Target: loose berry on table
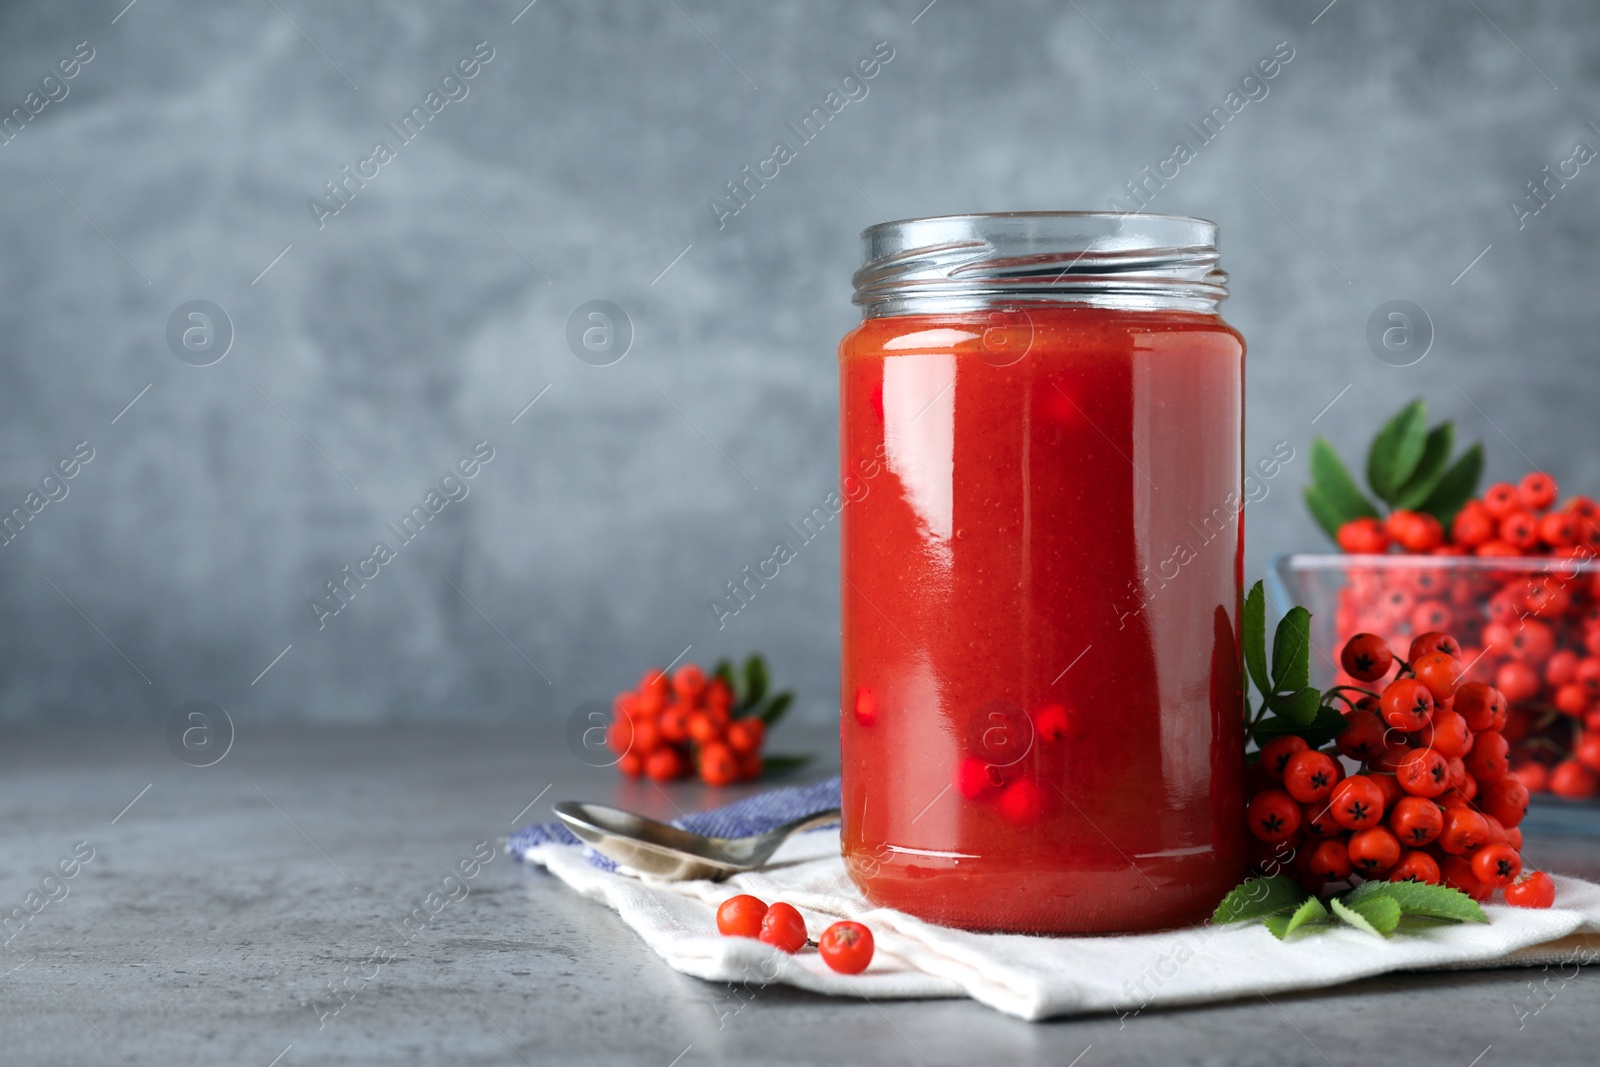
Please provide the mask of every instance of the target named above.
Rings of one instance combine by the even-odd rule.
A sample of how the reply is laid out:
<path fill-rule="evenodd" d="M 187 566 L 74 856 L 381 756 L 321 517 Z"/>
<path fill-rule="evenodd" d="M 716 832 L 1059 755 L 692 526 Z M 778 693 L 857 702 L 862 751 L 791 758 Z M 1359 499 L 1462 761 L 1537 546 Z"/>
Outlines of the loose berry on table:
<path fill-rule="evenodd" d="M 1556 893 L 1554 883 L 1547 873 L 1540 871 L 1526 871 L 1504 888 L 1506 902 L 1513 906 L 1539 909 L 1548 908 L 1553 905 Z"/>
<path fill-rule="evenodd" d="M 869 928 L 859 922 L 841 921 L 830 925 L 818 940 L 819 953 L 826 964 L 834 971 L 845 974 L 857 974 L 866 969 L 870 963 L 875 951 L 874 938 Z"/>
<path fill-rule="evenodd" d="M 808 939 L 804 920 L 796 909 L 787 903 L 777 902 L 769 906 L 762 918 L 758 939 L 787 953 L 796 953 L 805 945 Z"/>
<path fill-rule="evenodd" d="M 756 938 L 761 934 L 763 919 L 768 909 L 767 904 L 756 897 L 745 893 L 728 898 L 718 907 L 716 919 L 718 929 L 723 935 Z"/>

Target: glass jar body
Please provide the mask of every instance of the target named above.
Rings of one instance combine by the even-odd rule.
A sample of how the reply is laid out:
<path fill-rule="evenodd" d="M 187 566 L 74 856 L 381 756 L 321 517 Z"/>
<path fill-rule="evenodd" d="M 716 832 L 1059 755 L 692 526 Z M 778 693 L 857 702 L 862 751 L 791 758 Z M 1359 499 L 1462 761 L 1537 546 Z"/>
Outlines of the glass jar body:
<path fill-rule="evenodd" d="M 1202 920 L 1244 872 L 1242 694 L 1235 628 L 1242 583 L 1242 338 L 1214 313 L 1039 305 L 867 318 L 840 346 L 843 612 L 841 720 L 844 855 L 854 881 L 871 900 L 940 923 L 972 929 L 1067 933 L 1152 930 Z"/>

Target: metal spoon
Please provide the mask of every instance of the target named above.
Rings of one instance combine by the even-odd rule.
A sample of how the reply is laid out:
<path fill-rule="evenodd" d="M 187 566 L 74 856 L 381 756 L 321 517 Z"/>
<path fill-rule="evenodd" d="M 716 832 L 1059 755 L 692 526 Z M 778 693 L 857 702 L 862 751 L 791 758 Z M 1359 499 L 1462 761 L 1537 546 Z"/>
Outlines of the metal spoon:
<path fill-rule="evenodd" d="M 553 805 L 554 812 L 575 835 L 602 854 L 633 870 L 665 880 L 719 879 L 764 865 L 777 849 L 793 833 L 839 821 L 841 812 L 835 808 L 807 815 L 759 835 L 734 838 L 709 837 L 619 809 L 576 801 L 562 801 Z"/>

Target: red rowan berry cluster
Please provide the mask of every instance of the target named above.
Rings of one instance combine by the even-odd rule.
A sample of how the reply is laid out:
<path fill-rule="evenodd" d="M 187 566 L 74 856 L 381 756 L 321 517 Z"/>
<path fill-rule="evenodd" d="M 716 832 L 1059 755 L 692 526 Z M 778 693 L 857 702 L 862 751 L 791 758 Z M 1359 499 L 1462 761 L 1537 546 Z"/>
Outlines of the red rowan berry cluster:
<path fill-rule="evenodd" d="M 1361 631 L 1376 632 L 1398 646 L 1417 633 L 1448 629 L 1461 636 L 1468 679 L 1494 684 L 1510 705 L 1502 735 L 1514 746 L 1513 761 L 1530 792 L 1550 791 L 1572 799 L 1600 794 L 1600 573 L 1575 565 L 1600 555 L 1600 506 L 1587 497 L 1573 497 L 1556 508 L 1557 486 L 1548 475 L 1534 471 L 1516 485 L 1497 483 L 1461 507 L 1446 537 L 1433 517 L 1396 509 L 1385 521 L 1358 518 L 1340 528 L 1339 543 L 1349 551 L 1383 552 L 1393 543 L 1412 553 L 1490 557 L 1543 557 L 1553 561 L 1545 570 L 1417 567 L 1351 568 L 1349 584 L 1341 591 L 1335 619 L 1339 639 Z"/>
<path fill-rule="evenodd" d="M 790 954 L 798 953 L 809 941 L 804 919 L 794 907 L 784 902 L 776 902 L 770 905 L 751 895 L 742 894 L 728 898 L 719 906 L 716 919 L 719 932 L 724 935 L 755 938 Z M 851 920 L 832 923 L 817 941 L 819 955 L 832 970 L 846 974 L 856 974 L 866 969 L 874 955 L 875 945 L 870 928 Z"/>
<path fill-rule="evenodd" d="M 643 675 L 637 688 L 617 695 L 613 702 L 614 718 L 607 731 L 607 745 L 620 756 L 616 766 L 624 774 L 663 782 L 697 774 L 707 785 L 720 786 L 759 778 L 765 768 L 761 751 L 767 730 L 786 710 L 793 696 L 785 691 L 766 699 L 766 669 L 759 657 L 752 657 L 746 664 L 741 685 L 728 665 L 720 663 L 709 678 L 701 667 L 691 664 L 679 667 L 670 677 L 654 668 Z"/>
<path fill-rule="evenodd" d="M 1255 867 L 1264 874 L 1288 873 L 1313 893 L 1357 879 L 1411 880 L 1451 886 L 1481 901 L 1503 888 L 1509 903 L 1532 907 L 1549 907 L 1555 890 L 1547 874 L 1523 871 L 1521 823 L 1528 805 L 1528 789 L 1509 765 L 1507 696 L 1486 682 L 1463 680 L 1462 647 L 1449 634 L 1430 632 L 1416 636 L 1402 661 L 1380 636 L 1359 633 L 1344 644 L 1340 659 L 1344 672 L 1359 684 L 1337 687 L 1334 698 L 1345 703 L 1344 722 L 1329 750 L 1316 750 L 1294 733 L 1268 740 L 1250 771 L 1247 823 L 1256 841 Z M 1341 756 L 1358 767 L 1347 775 Z"/>

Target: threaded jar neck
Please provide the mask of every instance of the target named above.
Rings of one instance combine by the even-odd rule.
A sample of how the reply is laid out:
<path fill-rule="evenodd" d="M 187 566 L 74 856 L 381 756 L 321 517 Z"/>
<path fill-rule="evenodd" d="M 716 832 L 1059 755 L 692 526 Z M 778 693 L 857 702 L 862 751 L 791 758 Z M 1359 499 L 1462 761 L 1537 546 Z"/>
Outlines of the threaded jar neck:
<path fill-rule="evenodd" d="M 1071 305 L 1156 311 L 1171 310 L 1215 313 L 1227 293 L 1227 275 L 1218 267 L 1217 224 L 1196 218 L 1138 213 L 1025 212 L 940 216 L 883 223 L 863 230 L 864 264 L 854 275 L 854 302 L 863 307 L 863 318 L 976 311 L 996 308 Z"/>

